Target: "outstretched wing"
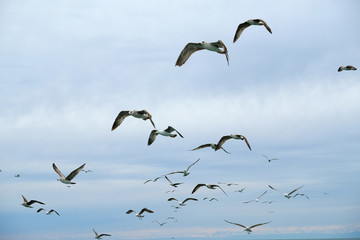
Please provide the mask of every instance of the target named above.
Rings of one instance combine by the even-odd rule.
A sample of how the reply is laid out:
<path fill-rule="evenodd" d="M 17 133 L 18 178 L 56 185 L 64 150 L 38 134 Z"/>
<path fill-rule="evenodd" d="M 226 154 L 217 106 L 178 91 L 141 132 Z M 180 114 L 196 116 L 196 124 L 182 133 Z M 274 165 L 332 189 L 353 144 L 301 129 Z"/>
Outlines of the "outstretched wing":
<path fill-rule="evenodd" d="M 228 221 L 224 219 L 225 222 L 239 226 L 244 228 L 248 228 L 247 227 L 241 224 Z"/>
<path fill-rule="evenodd" d="M 284 194 L 284 193 L 277 189 L 276 189 L 270 185 L 268 185 L 270 188 L 283 194 Z"/>
<path fill-rule="evenodd" d="M 264 27 L 272 34 L 272 32 L 270 28 L 264 20 L 260 19 L 258 20 L 263 23 Z"/>
<path fill-rule="evenodd" d="M 86 163 L 85 163 L 78 168 L 72 171 L 66 178 L 66 179 L 70 181 L 71 180 L 83 169 Z"/>
<path fill-rule="evenodd" d="M 220 53 L 225 54 L 228 66 L 229 64 L 229 58 L 227 49 L 224 43 L 220 40 L 218 40 L 218 42 L 212 44 L 214 44 L 219 48 L 223 48 L 223 52 Z"/>
<path fill-rule="evenodd" d="M 183 136 L 174 128 L 170 126 L 168 126 L 168 128 L 163 131 L 165 131 L 170 133 L 174 131 L 179 134 L 179 136 L 183 138 Z"/>
<path fill-rule="evenodd" d="M 264 222 L 266 223 L 261 223 L 253 225 L 249 227 L 250 229 L 258 226 L 264 225 L 269 223 L 271 222 Z"/>
<path fill-rule="evenodd" d="M 116 129 L 124 120 L 124 119 L 130 115 L 129 112 L 130 111 L 121 111 L 117 116 L 112 126 L 112 130 L 111 128 L 112 131 Z"/>
<path fill-rule="evenodd" d="M 198 201 L 198 199 L 194 198 L 187 198 L 182 202 L 185 203 L 185 202 L 190 200 L 194 201 Z"/>
<path fill-rule="evenodd" d="M 65 178 L 65 177 L 53 162 L 53 169 L 54 169 L 57 174 L 58 172 L 58 174 L 61 178 Z"/>
<path fill-rule="evenodd" d="M 267 189 L 265 192 L 261 194 L 258 198 L 259 198 L 266 194 L 267 193 Z"/>
<path fill-rule="evenodd" d="M 148 141 L 148 146 L 149 146 L 155 141 L 157 134 L 157 130 L 152 130 L 149 136 Z"/>
<path fill-rule="evenodd" d="M 192 194 L 196 192 L 200 187 L 205 186 L 207 185 L 205 184 L 197 184 L 194 189 L 193 188 Z"/>
<path fill-rule="evenodd" d="M 218 185 L 211 185 L 214 187 L 220 188 L 224 193 L 227 197 L 227 195 L 226 192 Z"/>
<path fill-rule="evenodd" d="M 201 159 L 199 157 L 199 159 L 190 165 L 188 166 L 187 171 Z"/>
<path fill-rule="evenodd" d="M 43 208 L 41 208 L 37 210 L 37 214 L 38 213 L 41 211 L 45 211 L 45 209 Z"/>
<path fill-rule="evenodd" d="M 192 151 L 204 148 L 209 147 L 211 147 L 211 144 L 205 144 L 201 145 L 191 150 Z"/>
<path fill-rule="evenodd" d="M 109 234 L 101 234 L 97 237 L 108 236 L 112 236 Z"/>
<path fill-rule="evenodd" d="M 145 114 L 149 117 L 143 120 L 149 119 L 152 124 L 156 130 L 156 128 L 155 125 L 152 119 L 152 115 L 147 111 L 145 110 L 138 111 L 139 114 L 145 115 Z"/>
<path fill-rule="evenodd" d="M 173 201 L 173 200 L 178 202 L 179 201 L 175 198 L 169 198 L 168 201 Z"/>
<path fill-rule="evenodd" d="M 227 151 L 222 147 L 220 147 L 223 151 L 229 154 L 231 154 L 231 153 Z"/>
<path fill-rule="evenodd" d="M 234 43 L 235 43 L 245 29 L 250 26 L 250 24 L 246 22 L 239 24 L 234 37 L 233 42 Z"/>
<path fill-rule="evenodd" d="M 52 208 L 49 212 L 49 213 L 54 212 L 59 216 L 61 215 L 56 211 L 53 209 Z"/>
<path fill-rule="evenodd" d="M 22 195 L 23 201 L 27 203 L 28 202 L 26 198 Z"/>
<path fill-rule="evenodd" d="M 188 43 L 181 52 L 176 62 L 175 66 L 182 66 L 188 59 L 193 53 L 199 50 L 203 50 L 204 49 L 200 43 Z"/>
<path fill-rule="evenodd" d="M 136 213 L 134 210 L 129 210 L 125 213 L 127 214 L 134 213 L 132 212 Z"/>
<path fill-rule="evenodd" d="M 299 187 L 290 192 L 288 195 L 290 195 L 304 186 L 305 185 L 303 185 Z"/>
<path fill-rule="evenodd" d="M 228 135 L 224 136 L 219 140 L 219 141 L 215 149 L 215 151 L 219 150 L 225 142 L 226 141 L 232 138 L 233 137 L 231 137 Z"/>
<path fill-rule="evenodd" d="M 249 143 L 247 139 L 243 136 L 242 135 L 243 139 L 247 145 L 251 152 L 251 148 Z"/>
<path fill-rule="evenodd" d="M 44 203 L 36 200 L 30 200 L 28 203 L 28 205 L 32 205 L 34 203 L 38 203 L 44 205 L 46 205 Z"/>
<path fill-rule="evenodd" d="M 141 215 L 142 213 L 146 211 L 146 212 L 151 213 L 155 213 L 151 210 L 146 208 L 143 208 L 140 212 L 139 214 Z"/>

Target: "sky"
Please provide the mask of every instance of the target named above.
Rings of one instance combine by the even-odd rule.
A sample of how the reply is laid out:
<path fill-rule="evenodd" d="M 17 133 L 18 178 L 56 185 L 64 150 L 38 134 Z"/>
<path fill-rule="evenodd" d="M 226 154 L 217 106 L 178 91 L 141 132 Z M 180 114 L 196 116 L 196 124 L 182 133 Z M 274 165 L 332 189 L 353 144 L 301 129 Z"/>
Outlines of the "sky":
<path fill-rule="evenodd" d="M 351 65 L 360 68 L 360 32 L 358 27 L 360 2 L 356 1 L 210 1 L 168 1 L 66 0 L 60 1 L 20 0 L 1 0 L 0 5 L 0 109 L 0 201 L 0 239 L 16 240 L 21 239 L 94 239 L 93 227 L 97 232 L 113 235 L 102 239 L 173 239 L 188 240 L 223 239 L 263 239 L 360 237 L 360 127 L 360 70 L 337 72 L 340 66 Z M 172 126 L 184 136 L 172 138 L 159 136 L 151 146 L 146 145 L 153 127 L 149 121 L 128 117 L 115 131 L 110 128 L 120 110 L 143 110 L 149 111 L 158 130 Z M 229 67 L 224 55 L 205 50 L 194 53 L 182 67 L 174 65 L 186 43 L 223 40 L 229 52 Z M 202 144 L 213 142 L 228 134 L 243 134 L 251 144 L 252 152 L 242 140 L 229 140 L 222 145 L 230 154 L 208 148 L 195 151 L 189 151 Z M 52 168 L 52 162 L 66 175 L 84 163 L 88 173 L 80 172 L 74 179 L 75 185 L 68 187 L 57 180 L 58 176 Z M 234 34 L 239 24 L 254 17 L 264 19 L 272 30 L 272 35 L 262 26 L 251 26 L 233 43 Z M 164 178 L 144 184 L 146 180 L 186 168 L 198 159 L 198 163 L 190 168 L 190 175 L 175 174 L 168 176 L 173 182 L 184 182 L 174 189 Z M 237 183 L 231 186 L 219 184 L 227 194 L 218 189 L 213 190 L 203 187 L 191 194 L 198 183 L 215 184 L 219 182 Z M 228 224 L 224 220 L 250 226 L 258 223 L 271 222 L 257 228 L 249 235 L 239 226 Z M 145 207 L 155 211 L 140 220 L 133 214 L 124 214 L 130 209 L 138 211 Z M 268 185 L 286 193 L 303 186 L 298 192 L 307 195 L 287 199 Z M 34 204 L 34 208 L 23 208 L 21 194 L 27 198 L 42 201 L 45 205 Z M 177 203 L 167 201 L 171 196 L 181 201 L 189 197 L 198 198 L 175 210 Z M 35 212 L 40 207 L 56 210 L 61 216 Z M 266 191 L 258 202 L 242 203 L 254 199 Z M 269 163 L 263 155 L 278 159 Z M 216 197 L 218 201 L 202 200 L 206 197 Z"/>

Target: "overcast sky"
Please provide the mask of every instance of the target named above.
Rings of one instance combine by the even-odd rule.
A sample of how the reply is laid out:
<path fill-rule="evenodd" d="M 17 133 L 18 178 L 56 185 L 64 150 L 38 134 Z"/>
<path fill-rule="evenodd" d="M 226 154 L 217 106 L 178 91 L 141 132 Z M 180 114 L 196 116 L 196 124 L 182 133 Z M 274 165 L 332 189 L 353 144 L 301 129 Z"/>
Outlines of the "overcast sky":
<path fill-rule="evenodd" d="M 0 201 L 0 239 L 90 239 L 94 237 L 92 230 L 113 235 L 102 239 L 213 239 L 350 237 L 360 237 L 360 126 L 360 70 L 337 72 L 339 66 L 352 65 L 360 68 L 360 1 L 250 1 L 145 1 L 90 0 L 38 1 L 1 0 L 0 5 L 0 153 Z M 151 122 L 129 117 L 114 131 L 110 129 L 120 110 L 149 110 L 159 131 L 173 125 L 184 137 L 171 138 L 159 136 L 151 146 L 146 145 L 152 128 Z M 224 55 L 204 50 L 194 53 L 182 67 L 174 67 L 177 58 L 186 43 L 223 40 L 229 52 L 229 67 Z M 242 140 L 228 140 L 223 146 L 230 154 L 208 148 L 195 151 L 188 151 L 204 143 L 216 142 L 227 134 L 242 134 L 249 140 L 252 152 Z M 58 176 L 52 168 L 52 162 L 66 175 L 84 163 L 92 172 L 81 172 L 74 179 L 75 185 L 68 187 L 57 180 Z M 238 24 L 253 18 L 264 19 L 272 30 L 272 35 L 262 26 L 252 26 L 246 29 L 236 43 L 232 41 Z M 190 169 L 191 174 L 184 178 L 180 173 L 168 176 L 173 182 L 185 182 L 172 193 L 166 192 L 174 189 L 164 178 L 144 184 L 146 180 L 186 168 L 200 158 L 199 162 Z M 35 204 L 33 209 L 22 207 L 22 196 L 44 202 L 44 208 L 57 210 L 61 216 L 35 212 L 42 206 Z M 219 182 L 237 183 L 232 186 L 221 185 L 228 196 L 218 189 L 201 188 L 192 195 L 192 190 L 199 183 L 217 184 Z M 270 221 L 267 225 L 256 227 L 250 236 L 240 227 L 226 223 L 223 219 L 249 226 Z M 129 208 L 139 212 L 144 206 L 155 211 L 139 221 L 134 214 L 124 214 Z M 167 201 L 172 196 L 181 201 L 190 196 L 199 199 L 176 211 L 177 203 Z M 304 185 L 298 192 L 308 195 L 287 199 L 267 185 L 286 193 Z M 242 203 L 254 199 L 266 191 L 258 202 Z M 280 159 L 269 163 L 263 155 Z M 219 201 L 203 201 L 204 197 L 216 197 Z M 166 223 L 160 227 L 155 221 Z M 244 187 L 244 192 L 234 192 Z"/>

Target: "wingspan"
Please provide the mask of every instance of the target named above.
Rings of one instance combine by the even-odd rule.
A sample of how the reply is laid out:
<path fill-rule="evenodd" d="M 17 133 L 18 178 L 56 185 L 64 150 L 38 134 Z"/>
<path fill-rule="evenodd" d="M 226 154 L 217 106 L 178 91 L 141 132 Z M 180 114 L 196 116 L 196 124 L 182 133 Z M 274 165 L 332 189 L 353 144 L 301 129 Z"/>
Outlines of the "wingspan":
<path fill-rule="evenodd" d="M 130 111 L 121 111 L 117 116 L 114 122 L 111 130 L 113 131 L 114 130 L 124 121 L 124 119 L 130 115 L 129 112 Z"/>
<path fill-rule="evenodd" d="M 85 163 L 78 168 L 71 172 L 66 178 L 67 180 L 71 181 L 84 167 L 86 163 Z"/>

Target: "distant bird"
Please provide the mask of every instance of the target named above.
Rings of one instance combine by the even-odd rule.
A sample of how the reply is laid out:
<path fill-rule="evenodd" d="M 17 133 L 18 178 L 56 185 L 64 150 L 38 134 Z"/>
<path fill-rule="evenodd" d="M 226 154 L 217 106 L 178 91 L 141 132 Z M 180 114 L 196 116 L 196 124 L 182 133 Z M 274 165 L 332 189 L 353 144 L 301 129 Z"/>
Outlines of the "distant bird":
<path fill-rule="evenodd" d="M 84 173 L 92 172 L 92 170 L 80 170 L 82 171 L 86 172 Z"/>
<path fill-rule="evenodd" d="M 179 187 L 177 186 L 184 183 L 173 183 L 165 174 L 165 178 L 169 181 L 170 185 L 174 187 Z"/>
<path fill-rule="evenodd" d="M 18 174 L 16 174 L 15 177 L 18 178 L 21 176 Z"/>
<path fill-rule="evenodd" d="M 262 156 L 266 158 L 268 162 L 270 162 L 274 160 L 280 160 L 277 158 L 268 158 L 266 155 L 262 154 Z"/>
<path fill-rule="evenodd" d="M 156 222 L 156 223 L 160 225 L 158 226 L 162 226 L 166 224 L 168 222 L 165 222 L 161 223 L 155 220 L 152 222 Z"/>
<path fill-rule="evenodd" d="M 251 148 L 247 140 L 243 135 L 231 134 L 229 135 L 223 136 L 219 141 L 216 148 L 215 147 L 215 151 L 219 150 L 225 142 L 226 141 L 230 139 L 244 140 L 251 152 Z"/>
<path fill-rule="evenodd" d="M 208 199 L 210 198 L 206 197 L 204 198 L 202 199 L 204 200 L 214 201 L 212 200 L 220 201 L 216 198 L 214 198 Z"/>
<path fill-rule="evenodd" d="M 96 239 L 101 239 L 101 237 L 106 236 L 112 236 L 109 234 L 100 234 L 100 235 L 93 229 L 95 236 Z"/>
<path fill-rule="evenodd" d="M 188 43 L 184 48 L 180 54 L 176 62 L 175 66 L 182 66 L 194 52 L 205 49 L 216 52 L 220 54 L 225 54 L 228 65 L 229 65 L 229 58 L 227 49 L 224 43 L 220 40 L 216 41 L 218 42 L 207 42 L 203 41 L 199 43 Z"/>
<path fill-rule="evenodd" d="M 266 203 L 271 204 L 276 201 L 265 201 L 261 203 Z"/>
<path fill-rule="evenodd" d="M 148 146 L 150 146 L 155 140 L 157 135 L 168 136 L 172 138 L 174 138 L 178 135 L 171 133 L 174 131 L 178 134 L 179 134 L 179 136 L 183 138 L 183 137 L 177 130 L 170 126 L 167 126 L 169 127 L 162 131 L 156 130 L 152 130 L 149 137 L 148 142 Z"/>
<path fill-rule="evenodd" d="M 163 177 L 161 176 L 159 177 L 154 178 L 156 179 L 150 179 L 145 181 L 144 184 L 145 184 L 151 181 L 154 182 L 155 182 L 159 179 Z"/>
<path fill-rule="evenodd" d="M 244 191 L 246 189 L 244 188 L 243 188 L 239 190 L 235 190 L 234 192 L 240 192 L 240 193 Z"/>
<path fill-rule="evenodd" d="M 179 221 L 174 217 L 169 217 L 165 220 L 171 219 L 175 222 Z"/>
<path fill-rule="evenodd" d="M 189 169 L 194 165 L 200 160 L 200 158 L 193 163 L 188 166 L 187 169 L 181 171 L 177 171 L 166 174 L 167 175 L 175 174 L 178 173 L 182 173 L 184 177 L 185 176 L 188 176 L 190 174 Z"/>
<path fill-rule="evenodd" d="M 169 198 L 168 201 L 177 201 L 178 202 L 180 206 L 186 206 L 185 202 L 186 202 L 190 200 L 194 201 L 198 201 L 198 199 L 194 198 L 187 198 L 183 201 L 182 202 L 178 200 L 175 198 Z"/>
<path fill-rule="evenodd" d="M 47 211 L 43 208 L 41 208 L 37 210 L 37 214 L 38 213 L 41 211 L 45 211 L 46 214 L 49 215 L 53 212 L 54 212 L 59 216 L 61 215 L 56 211 L 53 209 L 49 210 L 51 211 Z"/>
<path fill-rule="evenodd" d="M 123 122 L 126 117 L 131 116 L 135 117 L 136 118 L 140 118 L 144 120 L 144 121 L 149 119 L 153 126 L 156 128 L 154 122 L 152 121 L 152 117 L 148 111 L 144 110 L 139 111 L 135 110 L 130 111 L 124 110 L 126 111 L 121 111 L 117 116 L 114 122 L 111 130 L 113 131 L 114 130 Z"/>
<path fill-rule="evenodd" d="M 172 193 L 177 190 L 174 189 L 173 190 L 169 190 L 164 193 Z"/>
<path fill-rule="evenodd" d="M 44 205 L 45 205 L 44 203 L 36 200 L 32 200 L 28 201 L 27 200 L 22 194 L 23 202 L 21 205 L 25 206 L 23 207 L 33 208 L 33 206 L 31 206 L 32 204 L 37 203 Z"/>
<path fill-rule="evenodd" d="M 299 193 L 298 193 L 294 195 L 294 199 L 296 196 L 304 196 L 308 199 L 310 198 L 305 194 Z"/>
<path fill-rule="evenodd" d="M 205 186 L 209 189 L 214 189 L 218 188 L 222 190 L 226 196 L 227 196 L 226 192 L 218 185 L 212 184 L 197 184 L 194 189 L 193 188 L 192 194 L 196 192 L 199 188 Z"/>
<path fill-rule="evenodd" d="M 54 163 L 53 164 L 53 168 L 55 171 L 60 177 L 60 179 L 56 179 L 59 181 L 65 184 L 77 184 L 73 182 L 70 181 L 84 168 L 84 167 L 86 163 L 85 163 L 78 168 L 74 170 L 66 177 L 64 176 Z"/>
<path fill-rule="evenodd" d="M 208 147 L 209 147 L 215 150 L 217 146 L 217 144 L 213 143 L 207 143 L 209 144 L 204 144 L 197 147 L 193 149 L 190 150 L 193 151 L 201 149 Z M 231 153 L 227 151 L 222 147 L 220 147 L 223 151 L 229 154 L 231 154 Z"/>
<path fill-rule="evenodd" d="M 301 186 L 295 189 L 287 194 L 284 193 L 276 189 L 269 185 L 268 185 L 270 188 L 283 194 L 286 198 L 290 199 L 292 197 L 291 194 L 292 194 L 304 186 L 304 185 Z"/>
<path fill-rule="evenodd" d="M 257 25 L 261 26 L 262 24 L 272 35 L 272 32 L 270 28 L 266 23 L 264 20 L 260 19 L 251 19 L 239 24 L 234 37 L 233 42 L 234 43 L 235 43 L 242 33 L 246 28 L 252 25 Z"/>
<path fill-rule="evenodd" d="M 244 231 L 246 231 L 249 235 L 252 231 L 252 228 L 254 228 L 258 226 L 264 225 L 270 223 L 270 222 L 261 223 L 253 225 L 249 227 L 247 227 L 243 225 L 236 223 L 225 220 L 225 222 L 239 226 L 245 228 Z"/>
<path fill-rule="evenodd" d="M 348 66 L 341 66 L 338 68 L 338 72 L 340 72 L 344 70 L 348 70 L 346 71 L 353 70 L 357 70 L 357 68 L 351 65 L 346 65 Z"/>
<path fill-rule="evenodd" d="M 237 185 L 239 184 L 235 183 L 228 183 L 222 182 L 218 182 L 218 184 L 224 184 L 228 186 Z"/>
<path fill-rule="evenodd" d="M 125 213 L 127 214 L 134 213 L 139 219 L 144 217 L 145 216 L 141 214 L 145 213 L 143 212 L 154 213 L 153 211 L 147 208 L 143 208 L 138 214 L 137 212 L 133 210 L 129 210 Z"/>
<path fill-rule="evenodd" d="M 267 193 L 267 190 L 258 197 L 256 199 L 244 202 L 242 203 L 246 204 L 251 202 L 255 202 L 253 201 L 258 202 L 259 201 L 259 197 L 260 198 Z"/>

